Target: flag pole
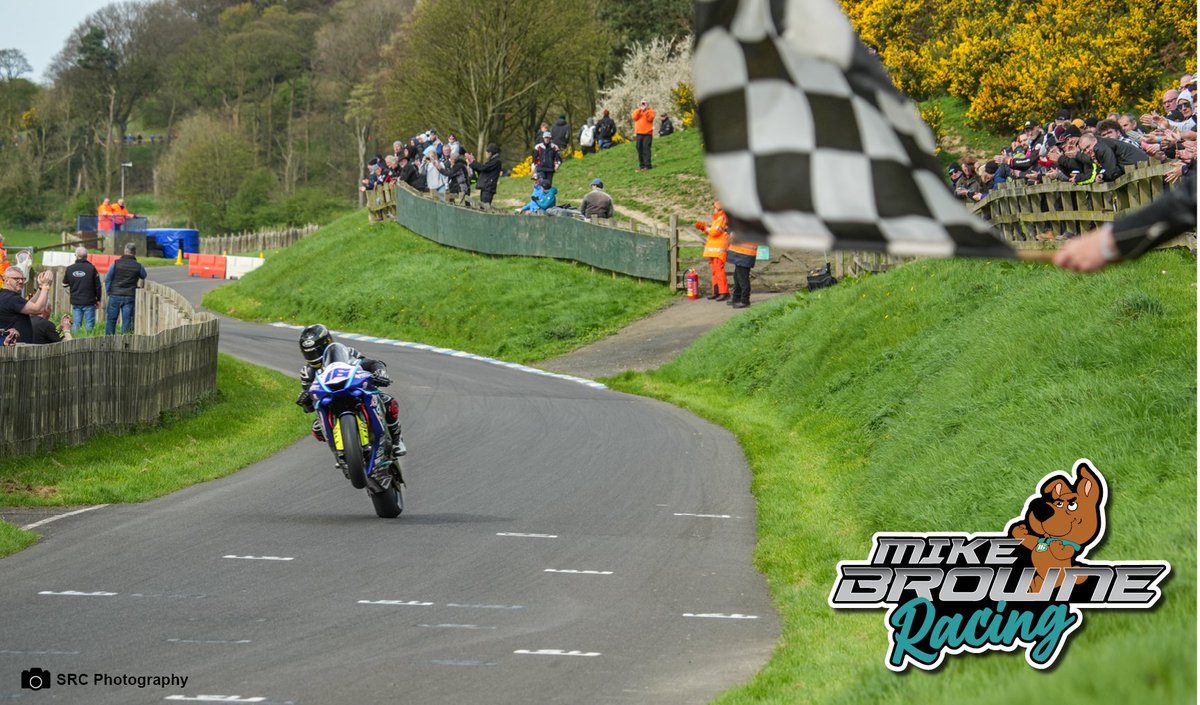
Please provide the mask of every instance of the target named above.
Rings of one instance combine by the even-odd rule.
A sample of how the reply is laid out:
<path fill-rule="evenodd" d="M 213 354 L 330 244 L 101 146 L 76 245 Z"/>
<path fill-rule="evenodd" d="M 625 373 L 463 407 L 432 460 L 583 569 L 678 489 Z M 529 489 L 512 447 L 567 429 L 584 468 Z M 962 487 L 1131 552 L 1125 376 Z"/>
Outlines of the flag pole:
<path fill-rule="evenodd" d="M 1051 263 L 1057 250 L 1042 250 L 1022 249 L 1016 251 L 1018 261 L 1031 262 L 1036 262 Z"/>

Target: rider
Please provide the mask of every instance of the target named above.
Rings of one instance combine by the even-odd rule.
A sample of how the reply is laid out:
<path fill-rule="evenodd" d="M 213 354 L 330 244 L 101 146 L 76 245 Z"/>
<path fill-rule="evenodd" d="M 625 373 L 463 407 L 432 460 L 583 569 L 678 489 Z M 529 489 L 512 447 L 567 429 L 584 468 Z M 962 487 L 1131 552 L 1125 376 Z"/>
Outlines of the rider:
<path fill-rule="evenodd" d="M 334 341 L 326 325 L 316 324 L 303 329 L 299 338 L 299 345 L 307 364 L 301 371 L 300 380 L 303 389 L 295 401 L 307 412 L 313 412 L 315 408 L 309 388 L 323 365 L 325 349 Z M 407 449 L 402 437 L 398 405 L 393 397 L 380 391 L 379 395 L 390 439 L 383 442 L 384 450 L 390 453 L 393 459 L 406 455 Z M 360 361 L 361 368 L 372 375 L 372 380 L 376 387 L 385 387 L 391 384 L 385 364 L 378 360 L 366 358 L 354 348 L 346 347 L 351 359 Z M 325 441 L 320 419 L 315 419 L 312 428 L 314 436 L 321 441 Z"/>

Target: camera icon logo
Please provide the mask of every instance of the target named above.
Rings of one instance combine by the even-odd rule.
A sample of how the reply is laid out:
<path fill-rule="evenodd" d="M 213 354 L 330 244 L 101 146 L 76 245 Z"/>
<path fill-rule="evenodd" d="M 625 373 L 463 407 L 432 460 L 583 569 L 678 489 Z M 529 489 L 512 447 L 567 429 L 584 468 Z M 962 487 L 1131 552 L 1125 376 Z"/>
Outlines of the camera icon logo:
<path fill-rule="evenodd" d="M 31 690 L 39 690 L 51 687 L 51 675 L 47 670 L 40 668 L 31 668 L 21 672 L 21 688 Z"/>

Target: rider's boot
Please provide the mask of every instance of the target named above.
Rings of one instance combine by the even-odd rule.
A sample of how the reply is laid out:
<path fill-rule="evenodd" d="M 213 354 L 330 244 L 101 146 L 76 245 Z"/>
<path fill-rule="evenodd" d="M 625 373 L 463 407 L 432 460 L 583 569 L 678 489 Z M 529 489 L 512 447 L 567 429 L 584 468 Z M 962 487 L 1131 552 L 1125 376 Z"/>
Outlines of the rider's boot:
<path fill-rule="evenodd" d="M 398 420 L 393 422 L 388 422 L 388 430 L 393 442 L 392 447 L 393 453 L 392 458 L 398 458 L 407 455 L 407 448 L 402 435 L 401 425 Z"/>

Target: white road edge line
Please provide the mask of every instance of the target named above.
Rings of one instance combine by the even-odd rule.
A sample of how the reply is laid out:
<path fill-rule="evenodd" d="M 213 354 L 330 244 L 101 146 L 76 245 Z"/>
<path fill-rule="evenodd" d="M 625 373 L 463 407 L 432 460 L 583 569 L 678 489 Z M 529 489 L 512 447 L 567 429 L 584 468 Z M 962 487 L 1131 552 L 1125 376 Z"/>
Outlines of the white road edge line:
<path fill-rule="evenodd" d="M 24 530 L 31 530 L 60 519 L 99 509 L 110 505 L 107 504 L 101 504 L 49 517 L 27 525 L 20 527 Z"/>
<path fill-rule="evenodd" d="M 354 340 L 425 351 L 497 365 L 533 374 L 575 382 L 594 389 L 607 390 L 607 386 L 594 380 L 558 373 L 549 372 L 517 363 L 513 363 L 448 348 L 437 347 L 420 343 L 383 338 L 373 338 L 359 334 L 336 331 L 330 331 L 333 335 Z M 280 322 L 274 322 L 269 325 L 274 327 L 300 330 L 302 326 Z"/>
<path fill-rule="evenodd" d="M 732 519 L 732 515 L 720 514 L 710 514 L 688 513 L 674 513 L 674 516 L 683 517 L 713 518 Z"/>
<path fill-rule="evenodd" d="M 171 701 L 215 702 L 232 703 L 262 703 L 267 701 L 266 697 L 252 697 L 244 698 L 238 695 L 199 695 L 195 696 L 177 695 L 164 697 L 164 700 Z"/>

